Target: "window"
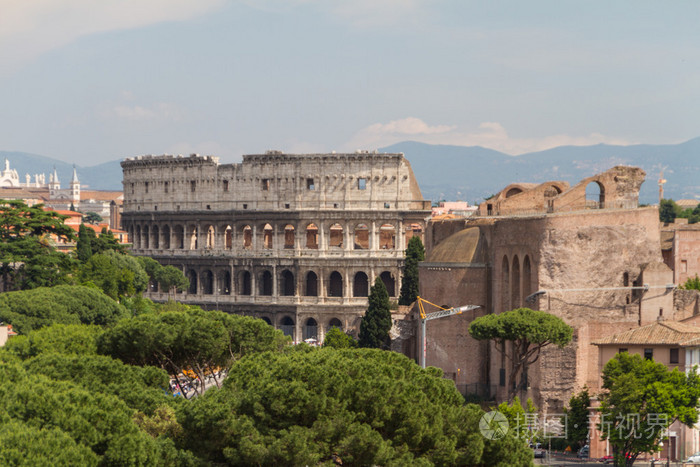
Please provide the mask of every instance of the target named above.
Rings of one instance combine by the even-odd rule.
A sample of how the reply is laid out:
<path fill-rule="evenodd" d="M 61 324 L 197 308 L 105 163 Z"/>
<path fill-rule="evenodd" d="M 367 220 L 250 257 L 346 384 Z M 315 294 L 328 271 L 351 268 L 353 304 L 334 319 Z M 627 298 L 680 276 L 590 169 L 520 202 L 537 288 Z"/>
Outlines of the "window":
<path fill-rule="evenodd" d="M 262 185 L 261 187 L 263 191 L 269 191 L 270 185 L 270 179 L 262 179 Z"/>
<path fill-rule="evenodd" d="M 243 206 L 244 211 L 246 208 L 247 210 L 248 205 L 244 203 Z"/>
<path fill-rule="evenodd" d="M 285 209 L 289 209 L 290 208 L 290 204 L 289 203 L 285 203 Z"/>
<path fill-rule="evenodd" d="M 618 351 L 618 353 L 624 353 L 628 352 L 628 349 L 626 348 L 619 348 Z"/>
<path fill-rule="evenodd" d="M 144 186 L 145 188 L 145 193 L 148 193 L 149 191 L 149 182 L 145 182 Z"/>
<path fill-rule="evenodd" d="M 687 260 L 681 260 L 681 266 L 680 268 L 682 273 L 687 273 Z"/>
<path fill-rule="evenodd" d="M 169 183 L 170 182 L 166 181 L 164 183 L 164 192 L 167 193 L 169 192 Z"/>
<path fill-rule="evenodd" d="M 384 203 L 384 207 L 385 209 L 389 209 L 390 207 L 390 203 Z"/>
<path fill-rule="evenodd" d="M 306 185 L 308 190 L 315 190 L 315 186 L 314 179 L 312 178 L 307 178 L 306 181 Z"/>
<path fill-rule="evenodd" d="M 223 190 L 224 192 L 228 192 L 229 190 L 229 181 L 227 180 L 223 180 L 222 184 L 223 186 Z"/>
<path fill-rule="evenodd" d="M 358 178 L 357 181 L 357 186 L 359 190 L 366 190 L 366 185 L 367 179 L 365 178 Z"/>
<path fill-rule="evenodd" d="M 129 184 L 131 185 L 131 193 L 134 194 L 134 185 L 135 187 L 134 183 Z"/>
<path fill-rule="evenodd" d="M 196 190 L 196 181 L 192 181 L 190 182 L 191 186 L 191 192 L 195 192 Z"/>
<path fill-rule="evenodd" d="M 211 210 L 211 206 L 210 205 L 206 205 L 206 209 L 209 210 Z"/>
<path fill-rule="evenodd" d="M 670 351 L 670 363 L 673 364 L 678 364 L 679 362 L 679 349 L 677 348 L 671 348 Z"/>
<path fill-rule="evenodd" d="M 645 348 L 644 351 L 644 358 L 648 360 L 652 360 L 653 358 L 653 349 L 651 348 Z"/>

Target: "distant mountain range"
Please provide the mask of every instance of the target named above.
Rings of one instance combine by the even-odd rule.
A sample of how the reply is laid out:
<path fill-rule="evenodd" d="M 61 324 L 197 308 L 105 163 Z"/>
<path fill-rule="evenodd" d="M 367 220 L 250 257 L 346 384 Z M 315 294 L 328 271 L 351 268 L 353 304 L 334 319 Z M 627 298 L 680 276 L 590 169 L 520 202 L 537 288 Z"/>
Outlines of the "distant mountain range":
<path fill-rule="evenodd" d="M 512 182 L 538 182 L 561 180 L 574 184 L 582 179 L 621 164 L 639 166 L 647 172 L 647 180 L 641 187 L 640 202 L 651 204 L 658 202 L 658 180 L 661 169 L 667 182 L 664 186 L 665 198 L 677 199 L 700 198 L 700 137 L 675 145 L 643 145 L 619 146 L 602 144 L 591 146 L 563 146 L 543 151 L 514 156 L 481 147 L 434 145 L 416 142 L 403 142 L 379 149 L 380 152 L 403 152 L 410 162 L 425 198 L 433 200 L 462 200 L 475 203 L 499 191 Z M 45 173 L 48 177 L 55 165 L 62 185 L 66 187 L 72 175 L 72 165 L 49 157 L 25 153 L 0 151 L 0 159 L 8 159 L 12 168 L 17 170 L 23 182 L 25 173 Z M 77 167 L 81 184 L 88 185 L 93 189 L 121 190 L 122 171 L 118 160 L 89 167 Z"/>

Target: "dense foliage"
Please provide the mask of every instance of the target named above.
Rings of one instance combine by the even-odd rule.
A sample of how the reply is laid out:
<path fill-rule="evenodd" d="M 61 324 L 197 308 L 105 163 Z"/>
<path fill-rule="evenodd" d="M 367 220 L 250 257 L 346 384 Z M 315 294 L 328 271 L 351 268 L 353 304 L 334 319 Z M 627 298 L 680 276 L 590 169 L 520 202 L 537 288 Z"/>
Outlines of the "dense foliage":
<path fill-rule="evenodd" d="M 528 367 L 538 360 L 542 348 L 552 343 L 560 347 L 566 346 L 572 339 L 573 329 L 558 317 L 542 311 L 537 311 L 526 308 L 520 308 L 499 314 L 490 314 L 477 318 L 470 324 L 469 332 L 472 337 L 478 340 L 493 340 L 497 342 L 497 349 L 505 354 L 511 361 L 509 399 L 517 393 L 518 389 L 526 384 Z M 512 347 L 512 352 L 506 352 L 505 347 L 507 341 Z M 520 373 L 522 382 L 518 385 L 513 384 Z"/>
<path fill-rule="evenodd" d="M 323 345 L 325 347 L 330 347 L 338 349 L 347 348 L 354 348 L 358 346 L 357 341 L 337 327 L 333 327 L 326 333 L 324 338 Z"/>
<path fill-rule="evenodd" d="M 54 287 L 46 287 L 0 294 L 0 320 L 13 325 L 14 329 L 21 333 L 25 333 L 52 324 L 74 324 L 81 323 L 86 324 L 109 325 L 126 316 L 125 309 L 98 290 L 88 287 L 63 285 Z"/>
<path fill-rule="evenodd" d="M 694 208 L 683 208 L 677 204 L 671 199 L 662 199 L 660 203 L 659 212 L 660 221 L 666 223 L 673 223 L 676 218 L 683 218 L 688 219 L 689 224 L 700 222 L 700 204 Z"/>
<path fill-rule="evenodd" d="M 390 340 L 389 334 L 392 324 L 389 296 L 385 286 L 381 278 L 377 277 L 374 284 L 371 288 L 368 299 L 369 305 L 360 325 L 359 338 L 359 343 L 360 347 L 371 348 L 380 348 L 384 349 L 388 347 Z"/>
<path fill-rule="evenodd" d="M 184 429 L 184 446 L 208 462 L 234 465 L 366 465 L 530 465 L 532 455 L 523 441 L 509 436 L 497 441 L 489 441 L 479 433 L 478 424 L 483 413 L 477 405 L 466 405 L 452 382 L 441 378 L 440 371 L 434 368 L 423 370 L 403 355 L 374 349 L 340 349 L 324 349 L 250 355 L 234 365 L 222 389 L 211 391 L 179 408 L 178 418 Z"/>
<path fill-rule="evenodd" d="M 415 236 L 410 238 L 407 248 L 403 273 L 401 290 L 399 300 L 399 305 L 409 305 L 416 301 L 419 291 L 419 277 L 418 262 L 425 260 L 425 249 L 419 236 Z"/>
<path fill-rule="evenodd" d="M 570 400 L 568 408 L 565 408 L 567 441 L 571 447 L 577 449 L 585 445 L 589 435 L 589 408 L 591 404 L 590 395 L 586 386 L 578 393 L 573 395 Z"/>
<path fill-rule="evenodd" d="M 676 368 L 671 371 L 663 364 L 623 352 L 618 354 L 605 365 L 603 372 L 603 387 L 606 391 L 599 396 L 601 403 L 601 423 L 599 427 L 603 437 L 608 439 L 613 448 L 616 464 L 631 466 L 640 453 L 653 453 L 659 450 L 659 443 L 663 438 L 670 424 L 677 420 L 691 427 L 698 421 L 698 412 L 700 393 L 700 379 L 695 372 L 685 374 Z"/>

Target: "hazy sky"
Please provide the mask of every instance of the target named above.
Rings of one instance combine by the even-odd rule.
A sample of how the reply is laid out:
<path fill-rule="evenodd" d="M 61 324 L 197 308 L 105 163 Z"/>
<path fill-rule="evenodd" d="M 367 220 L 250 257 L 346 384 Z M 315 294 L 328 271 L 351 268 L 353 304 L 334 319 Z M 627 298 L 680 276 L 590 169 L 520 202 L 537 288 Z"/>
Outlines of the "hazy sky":
<path fill-rule="evenodd" d="M 216 154 L 224 161 L 237 161 L 241 155 L 276 149 L 291 152 L 372 149 L 405 140 L 464 145 L 479 145 L 515 154 L 567 144 L 677 143 L 700 135 L 700 1 L 626 1 L 295 0 L 0 0 L 0 150 L 31 152 L 85 165 L 147 153 Z"/>

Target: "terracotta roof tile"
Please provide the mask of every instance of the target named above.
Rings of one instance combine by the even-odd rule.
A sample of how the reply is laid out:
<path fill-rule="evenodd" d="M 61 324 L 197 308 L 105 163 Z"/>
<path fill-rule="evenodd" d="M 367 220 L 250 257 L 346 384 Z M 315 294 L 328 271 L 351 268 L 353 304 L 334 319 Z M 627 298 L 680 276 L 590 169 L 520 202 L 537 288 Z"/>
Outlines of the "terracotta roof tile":
<path fill-rule="evenodd" d="M 700 326 L 691 325 L 674 321 L 659 321 L 652 324 L 630 330 L 609 336 L 592 342 L 593 345 L 645 344 L 691 346 L 700 344 Z"/>

